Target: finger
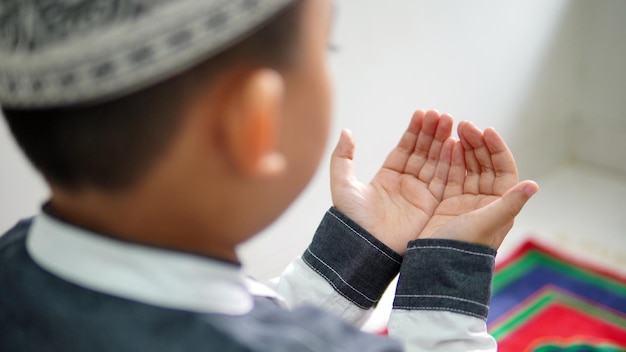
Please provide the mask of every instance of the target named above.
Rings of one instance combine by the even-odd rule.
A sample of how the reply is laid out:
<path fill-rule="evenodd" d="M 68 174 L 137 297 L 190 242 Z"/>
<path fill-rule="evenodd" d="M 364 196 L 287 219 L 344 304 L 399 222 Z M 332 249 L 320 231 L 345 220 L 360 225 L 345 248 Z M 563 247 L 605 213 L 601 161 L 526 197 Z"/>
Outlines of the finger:
<path fill-rule="evenodd" d="M 489 195 L 493 194 L 493 187 L 495 176 L 494 168 L 492 162 L 490 149 L 489 151 L 484 140 L 484 134 L 479 129 L 472 125 L 471 128 L 466 128 L 464 135 L 465 139 L 472 147 L 474 155 L 480 166 L 479 190 L 480 194 L 485 194 Z"/>
<path fill-rule="evenodd" d="M 464 150 L 461 142 L 455 141 L 453 148 L 451 159 L 451 163 L 443 196 L 443 199 L 445 199 L 463 194 L 463 190 L 466 174 L 466 169 L 464 157 Z"/>
<path fill-rule="evenodd" d="M 330 171 L 331 173 L 331 189 L 335 189 L 337 187 L 341 187 L 350 183 L 350 181 L 354 179 L 354 167 L 353 163 L 355 144 L 350 131 L 348 130 L 342 130 L 339 141 L 332 154 L 331 159 Z"/>
<path fill-rule="evenodd" d="M 500 135 L 493 128 L 487 128 L 484 133 L 484 139 L 487 147 L 491 155 L 491 159 L 495 175 L 493 187 L 494 194 L 499 195 L 503 194 L 517 183 L 519 179 L 518 170 L 513 155 Z"/>
<path fill-rule="evenodd" d="M 481 170 L 480 165 L 476 157 L 472 146 L 467 139 L 467 134 L 476 133 L 476 131 L 480 132 L 470 121 L 462 121 L 458 127 L 458 132 L 464 151 L 465 165 L 467 173 L 464 182 L 464 193 L 473 194 L 479 194 L 479 186 Z"/>
<path fill-rule="evenodd" d="M 418 137 L 421 130 L 425 114 L 423 110 L 417 110 L 412 117 L 409 126 L 401 138 L 398 144 L 387 157 L 383 164 L 383 168 L 387 168 L 395 171 L 401 173 L 405 172 L 406 165 L 415 148 Z"/>
<path fill-rule="evenodd" d="M 423 120 L 422 127 L 418 135 L 413 152 L 408 159 L 404 172 L 414 175 L 418 177 L 421 170 L 428 159 L 429 152 L 435 135 L 440 118 L 439 112 L 431 110 L 426 112 Z"/>
<path fill-rule="evenodd" d="M 453 120 L 451 116 L 447 114 L 441 114 L 434 136 L 431 143 L 426 162 L 423 166 L 418 175 L 419 179 L 425 182 L 431 182 L 435 174 L 444 144 L 451 135 L 453 126 Z"/>
<path fill-rule="evenodd" d="M 524 181 L 516 185 L 508 191 L 501 197 L 484 207 L 476 211 L 471 225 L 472 229 L 471 231 L 482 236 L 491 237 L 499 229 L 504 228 L 508 229 L 507 224 L 510 224 L 518 214 L 526 203 L 538 190 L 538 185 L 532 181 Z M 497 235 L 488 242 L 492 243 L 484 243 L 494 248 L 498 248 L 503 240 L 507 233 L 505 232 Z"/>
<path fill-rule="evenodd" d="M 456 143 L 452 137 L 448 137 L 441 148 L 437 164 L 432 181 L 429 183 L 428 188 L 438 201 L 442 199 L 447 182 L 452 158 L 453 149 Z"/>

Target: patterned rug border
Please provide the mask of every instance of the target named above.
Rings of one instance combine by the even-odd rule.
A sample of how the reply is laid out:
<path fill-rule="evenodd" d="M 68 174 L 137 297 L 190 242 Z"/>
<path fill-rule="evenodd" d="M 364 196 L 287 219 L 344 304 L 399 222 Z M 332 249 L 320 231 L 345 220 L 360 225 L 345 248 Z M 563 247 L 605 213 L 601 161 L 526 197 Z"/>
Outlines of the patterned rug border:
<path fill-rule="evenodd" d="M 518 247 L 510 254 L 496 263 L 496 273 L 504 270 L 522 257 L 527 252 L 535 250 L 545 253 L 562 261 L 567 262 L 575 266 L 612 279 L 622 283 L 626 282 L 626 275 L 622 275 L 616 271 L 598 265 L 589 260 L 584 259 L 577 255 L 571 253 L 567 253 L 565 249 L 557 249 L 552 245 L 540 242 L 537 240 L 531 237 Z"/>
<path fill-rule="evenodd" d="M 526 299 L 512 310 L 495 321 L 490 326 L 491 334 L 497 339 L 505 338 L 511 331 L 527 322 L 537 315 L 552 304 L 556 303 L 565 305 L 570 308 L 588 313 L 593 312 L 593 317 L 603 320 L 608 324 L 615 325 L 616 328 L 623 329 L 626 335 L 626 314 L 612 310 L 607 309 L 572 293 L 562 290 L 555 286 L 547 286 Z"/>

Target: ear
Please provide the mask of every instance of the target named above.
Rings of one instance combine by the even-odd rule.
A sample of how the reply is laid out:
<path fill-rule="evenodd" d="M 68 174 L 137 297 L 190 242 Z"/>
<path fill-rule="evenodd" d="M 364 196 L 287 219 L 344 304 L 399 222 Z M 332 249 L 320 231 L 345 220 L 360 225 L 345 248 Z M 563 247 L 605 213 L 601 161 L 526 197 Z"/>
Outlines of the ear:
<path fill-rule="evenodd" d="M 284 95 L 284 84 L 282 76 L 274 70 L 266 69 L 257 69 L 243 76 L 243 81 L 234 95 L 229 101 L 224 123 L 226 138 L 226 146 L 231 160 L 237 169 L 248 176 L 261 178 L 274 177 L 283 173 L 286 168 L 286 162 L 284 156 L 278 151 L 279 133 Z"/>

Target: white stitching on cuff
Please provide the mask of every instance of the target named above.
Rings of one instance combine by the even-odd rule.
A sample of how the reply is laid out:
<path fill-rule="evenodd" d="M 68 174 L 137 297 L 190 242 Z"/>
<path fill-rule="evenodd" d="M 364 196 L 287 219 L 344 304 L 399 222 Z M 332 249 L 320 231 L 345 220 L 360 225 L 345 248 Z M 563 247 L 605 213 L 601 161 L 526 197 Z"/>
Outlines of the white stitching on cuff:
<path fill-rule="evenodd" d="M 440 295 L 397 295 L 397 293 L 395 297 L 416 298 L 440 298 L 453 300 L 474 304 L 482 307 L 489 308 L 489 306 L 476 301 L 461 298 L 452 296 Z"/>
<path fill-rule="evenodd" d="M 476 313 L 471 312 L 458 309 L 447 308 L 439 307 L 419 307 L 397 306 L 393 306 L 394 311 L 395 310 L 421 310 L 442 311 L 446 311 L 468 315 L 478 318 L 482 320 L 486 320 L 486 317 Z"/>
<path fill-rule="evenodd" d="M 494 255 L 487 254 L 469 251 L 456 248 L 452 247 L 440 246 L 421 246 L 417 247 L 413 247 L 407 248 L 407 251 L 413 250 L 424 249 L 444 249 L 451 250 L 468 254 L 487 257 L 492 258 L 494 258 Z"/>
<path fill-rule="evenodd" d="M 350 226 L 341 219 L 331 212 L 327 210 L 327 213 L 334 217 L 334 218 L 345 226 L 349 229 L 354 233 L 360 237 L 365 241 L 372 246 L 377 250 L 394 262 L 401 265 L 402 263 L 398 261 L 386 253 L 381 249 L 366 238 L 357 231 Z"/>
<path fill-rule="evenodd" d="M 351 298 L 346 294 L 339 289 L 332 281 L 332 280 L 325 275 L 320 271 L 317 269 L 303 257 L 302 258 L 302 259 L 308 267 L 321 276 L 333 287 L 334 291 L 338 293 L 343 297 L 358 307 L 365 310 L 368 310 L 372 307 L 367 307 L 357 302 Z"/>
<path fill-rule="evenodd" d="M 379 300 L 373 300 L 352 286 L 345 280 L 342 278 L 340 274 L 316 255 L 308 248 L 307 247 L 307 252 L 309 252 L 313 257 L 319 261 L 337 275 L 338 278 L 345 284 L 353 290 L 361 295 L 367 300 L 373 303 L 375 303 Z"/>

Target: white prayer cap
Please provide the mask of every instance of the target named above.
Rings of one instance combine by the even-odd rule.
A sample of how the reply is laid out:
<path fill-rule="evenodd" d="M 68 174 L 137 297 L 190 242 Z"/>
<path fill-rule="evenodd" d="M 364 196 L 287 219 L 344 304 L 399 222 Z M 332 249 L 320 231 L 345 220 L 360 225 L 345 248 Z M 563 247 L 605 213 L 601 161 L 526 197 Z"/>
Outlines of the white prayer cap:
<path fill-rule="evenodd" d="M 114 98 L 143 88 L 181 72 L 233 45 L 268 21 L 294 0 L 29 0 L 1 0 L 0 5 L 0 106 L 16 108 L 46 108 L 80 104 Z"/>

